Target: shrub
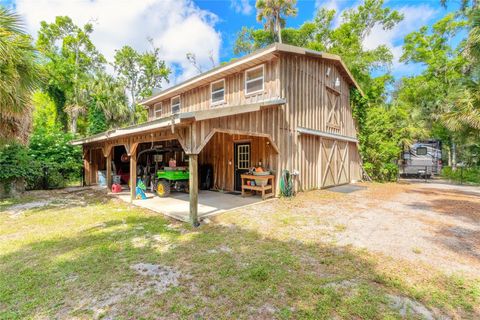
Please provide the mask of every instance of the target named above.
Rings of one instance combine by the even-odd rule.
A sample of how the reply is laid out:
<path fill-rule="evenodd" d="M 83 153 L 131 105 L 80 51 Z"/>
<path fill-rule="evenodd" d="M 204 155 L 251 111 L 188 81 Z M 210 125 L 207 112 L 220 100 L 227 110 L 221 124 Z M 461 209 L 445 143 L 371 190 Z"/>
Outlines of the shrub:
<path fill-rule="evenodd" d="M 15 180 L 22 178 L 26 178 L 29 174 L 29 168 L 31 161 L 27 148 L 20 144 L 13 141 L 12 143 L 4 145 L 0 147 L 0 181 L 3 185 L 6 192 L 8 193 L 11 183 Z"/>
<path fill-rule="evenodd" d="M 442 176 L 446 178 L 451 180 L 460 182 L 460 181 L 473 183 L 478 184 L 480 184 L 480 167 L 461 168 L 457 168 L 457 170 L 453 171 L 451 167 L 443 167 L 442 170 Z"/>
<path fill-rule="evenodd" d="M 31 189 L 54 188 L 58 188 L 66 186 L 68 182 L 74 179 L 79 179 L 82 166 L 81 157 L 81 151 L 79 147 L 71 145 L 72 135 L 58 130 L 50 131 L 38 129 L 33 134 L 30 140 L 29 150 L 29 154 L 32 160 L 32 164 L 30 170 L 30 174 L 27 178 L 27 188 Z"/>

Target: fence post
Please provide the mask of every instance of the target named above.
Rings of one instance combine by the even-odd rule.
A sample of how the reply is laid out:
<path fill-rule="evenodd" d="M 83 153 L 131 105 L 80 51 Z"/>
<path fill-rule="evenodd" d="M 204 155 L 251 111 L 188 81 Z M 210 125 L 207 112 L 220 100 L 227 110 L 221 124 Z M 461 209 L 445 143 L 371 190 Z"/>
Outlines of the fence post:
<path fill-rule="evenodd" d="M 460 174 L 461 172 L 460 179 L 460 184 L 463 185 L 463 169 L 464 169 L 462 165 L 460 168 Z"/>
<path fill-rule="evenodd" d="M 43 174 L 43 188 L 44 190 L 48 190 L 48 170 L 47 166 L 43 166 L 42 168 Z"/>

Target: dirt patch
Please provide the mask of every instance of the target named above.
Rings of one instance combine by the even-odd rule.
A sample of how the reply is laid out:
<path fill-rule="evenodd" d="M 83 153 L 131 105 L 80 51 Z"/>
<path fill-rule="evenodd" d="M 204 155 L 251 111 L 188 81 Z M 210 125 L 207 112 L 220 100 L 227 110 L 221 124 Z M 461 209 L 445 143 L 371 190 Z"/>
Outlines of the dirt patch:
<path fill-rule="evenodd" d="M 161 294 L 165 292 L 168 288 L 174 286 L 178 286 L 181 273 L 170 267 L 145 263 L 138 263 L 130 267 L 138 274 L 148 279 L 145 283 L 147 288 L 141 288 L 141 290 L 137 290 L 137 293 L 143 294 L 148 290 L 152 288 L 158 293 Z"/>
<path fill-rule="evenodd" d="M 415 318 L 419 317 L 426 320 L 443 319 L 449 319 L 445 317 L 437 317 L 427 308 L 422 304 L 407 297 L 392 295 L 387 295 L 391 302 L 391 306 L 395 309 L 397 309 L 402 317 L 403 318 L 408 318 L 414 316 Z"/>
<path fill-rule="evenodd" d="M 49 200 L 38 200 L 40 201 L 36 201 L 20 204 L 14 205 L 7 208 L 5 212 L 13 217 L 19 216 L 20 215 L 24 212 L 28 210 L 44 207 L 49 205 L 53 201 Z"/>
<path fill-rule="evenodd" d="M 384 184 L 372 183 L 361 183 L 368 188 L 350 193 L 340 193 L 322 190 L 299 193 L 294 199 L 282 199 L 266 204 L 258 204 L 246 210 L 240 210 L 217 217 L 214 222 L 224 224 L 232 224 L 260 232 L 263 236 L 281 240 L 290 239 L 307 243 L 333 242 L 337 245 L 363 248 L 389 256 L 432 265 L 449 273 L 464 272 L 480 277 L 480 188 L 449 185 L 434 182 L 426 183 L 412 183 L 405 182 Z"/>
<path fill-rule="evenodd" d="M 479 200 L 480 194 L 468 191 L 436 189 L 432 188 L 416 188 L 408 191 L 408 193 L 420 194 L 425 196 L 423 202 L 412 203 L 412 206 L 425 206 L 429 209 L 441 214 L 444 214 L 470 220 L 474 222 L 480 221 L 480 202 Z"/>
<path fill-rule="evenodd" d="M 181 277 L 188 278 L 190 277 L 183 275 L 177 270 L 171 267 L 147 263 L 138 263 L 129 267 L 137 273 L 137 278 L 134 282 L 122 283 L 116 284 L 103 294 L 99 296 L 85 299 L 76 307 L 73 313 L 84 312 L 91 314 L 94 319 L 115 319 L 120 311 L 121 305 L 124 301 L 144 296 L 150 293 L 162 294 L 171 288 L 179 286 Z M 72 310 L 63 309 L 57 314 L 60 318 L 67 317 L 67 315 L 72 314 Z"/>

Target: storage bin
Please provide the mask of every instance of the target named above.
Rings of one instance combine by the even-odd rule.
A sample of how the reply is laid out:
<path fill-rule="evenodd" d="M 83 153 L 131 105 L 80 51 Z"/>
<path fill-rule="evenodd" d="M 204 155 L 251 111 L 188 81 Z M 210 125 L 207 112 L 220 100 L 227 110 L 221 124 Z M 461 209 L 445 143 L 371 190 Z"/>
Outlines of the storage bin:
<path fill-rule="evenodd" d="M 115 184 L 119 184 L 120 186 L 121 182 L 121 176 L 119 175 L 113 175 L 112 178 L 112 183 Z"/>
<path fill-rule="evenodd" d="M 106 186 L 106 171 L 98 171 L 98 185 L 103 187 Z"/>

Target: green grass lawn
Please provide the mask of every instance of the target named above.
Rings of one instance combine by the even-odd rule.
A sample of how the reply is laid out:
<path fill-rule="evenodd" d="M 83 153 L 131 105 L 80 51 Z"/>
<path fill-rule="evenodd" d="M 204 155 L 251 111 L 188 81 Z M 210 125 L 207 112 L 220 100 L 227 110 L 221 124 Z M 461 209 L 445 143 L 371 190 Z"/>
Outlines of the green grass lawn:
<path fill-rule="evenodd" d="M 417 302 L 437 315 L 447 315 L 453 318 L 479 318 L 480 281 L 457 276 L 447 276 L 428 267 L 395 260 L 350 248 L 342 248 L 326 243 L 308 243 L 293 239 L 283 241 L 262 236 L 254 230 L 246 230 L 242 225 L 211 223 L 194 229 L 145 210 L 139 209 L 109 198 L 101 192 L 88 190 L 77 193 L 63 194 L 52 192 L 40 196 L 52 200 L 48 206 L 13 215 L 6 211 L 13 202 L 9 200 L 0 201 L 0 319 L 47 318 L 84 319 L 108 317 L 119 319 L 156 319 L 160 318 L 223 319 L 243 318 L 258 319 L 329 319 L 333 318 L 360 319 L 380 319 L 421 318 L 418 312 L 408 310 L 401 314 L 399 306 L 392 303 L 392 296 Z M 148 277 L 137 274 L 131 267 L 138 263 L 149 263 L 173 268 L 179 273 L 178 284 L 169 286 L 164 293 L 158 293 Z"/>

